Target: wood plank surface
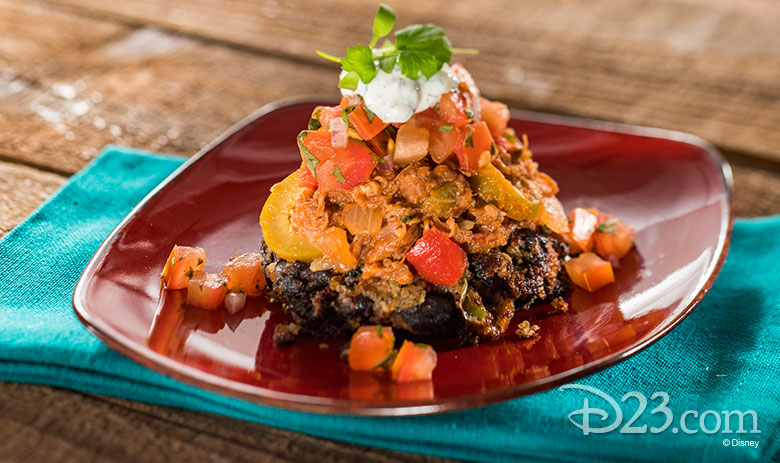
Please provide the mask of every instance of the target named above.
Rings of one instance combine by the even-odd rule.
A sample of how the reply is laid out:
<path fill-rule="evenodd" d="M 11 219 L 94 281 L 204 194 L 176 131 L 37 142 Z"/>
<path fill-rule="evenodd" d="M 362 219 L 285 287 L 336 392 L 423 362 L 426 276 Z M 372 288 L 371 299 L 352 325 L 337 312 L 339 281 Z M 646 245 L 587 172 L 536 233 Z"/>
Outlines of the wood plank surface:
<path fill-rule="evenodd" d="M 324 462 L 398 463 L 403 462 L 444 462 L 450 460 L 383 450 L 336 442 L 214 415 L 204 414 L 41 386 L 9 383 L 0 383 L 0 430 L 4 437 L 0 442 L 0 461 L 75 463 L 164 462 L 222 462 L 229 463 L 271 461 L 280 463 L 305 461 Z"/>
<path fill-rule="evenodd" d="M 149 28 L 132 28 L 63 12 L 51 16 L 47 7 L 36 4 L 0 0 L 0 30 L 4 30 L 4 40 L 0 42 L 0 96 L 0 114 L 4 114 L 3 129 L 0 133 L 0 154 L 57 173 L 72 173 L 84 166 L 106 143 L 116 143 L 171 153 L 192 154 L 231 125 L 264 103 L 281 98 L 298 96 L 320 89 L 317 93 L 336 95 L 331 73 L 309 73 L 305 65 L 287 60 L 258 56 Z M 27 28 L 13 27 L 17 23 L 30 24 L 37 30 L 74 31 L 63 35 L 58 53 L 49 50 L 50 36 L 27 34 Z M 87 43 L 70 35 L 81 35 L 80 29 L 90 31 Z"/>
<path fill-rule="evenodd" d="M 66 180 L 64 177 L 25 166 L 0 161 L 0 204 L 3 208 L 0 214 L 0 238 L 7 233 L 26 217 L 53 193 Z"/>
<path fill-rule="evenodd" d="M 108 142 L 189 156 L 247 113 L 272 100 L 296 96 L 335 96 L 336 67 L 314 56 L 314 48 L 341 54 L 346 46 L 367 41 L 376 3 L 347 0 L 320 2 L 257 0 L 133 0 L 110 2 L 103 0 L 0 0 L 0 238 L 29 214 L 72 174 L 84 166 Z M 499 0 L 488 3 L 393 0 L 401 24 L 431 21 L 443 26 L 456 46 L 479 48 L 481 55 L 457 58 L 469 67 L 485 94 L 519 108 L 620 121 L 692 132 L 714 142 L 732 162 L 736 180 L 736 212 L 738 216 L 780 214 L 780 3 L 764 0 L 679 0 L 616 2 L 608 0 L 533 1 Z M 442 460 L 350 445 L 225 418 L 51 388 L 0 382 L 0 461 L 286 461 L 378 462 Z"/>
<path fill-rule="evenodd" d="M 616 2 L 610 0 L 552 1 L 544 2 L 504 0 L 490 2 L 489 7 L 480 10 L 471 2 L 425 2 L 402 0 L 389 2 L 398 10 L 400 24 L 434 21 L 444 27 L 455 45 L 480 49 L 478 57 L 461 57 L 487 96 L 504 99 L 512 106 L 663 127 L 695 133 L 724 148 L 780 160 L 780 103 L 780 46 L 780 4 L 767 2 L 743 6 L 746 2 L 713 2 L 658 1 Z M 54 4 L 67 5 L 100 17 L 120 20 L 130 25 L 149 24 L 265 53 L 278 54 L 316 64 L 325 64 L 312 53 L 317 47 L 340 55 L 347 46 L 368 41 L 375 3 L 354 0 L 262 2 L 236 0 L 215 4 L 207 0 L 162 2 L 151 0 L 108 2 L 100 0 L 49 0 Z"/>

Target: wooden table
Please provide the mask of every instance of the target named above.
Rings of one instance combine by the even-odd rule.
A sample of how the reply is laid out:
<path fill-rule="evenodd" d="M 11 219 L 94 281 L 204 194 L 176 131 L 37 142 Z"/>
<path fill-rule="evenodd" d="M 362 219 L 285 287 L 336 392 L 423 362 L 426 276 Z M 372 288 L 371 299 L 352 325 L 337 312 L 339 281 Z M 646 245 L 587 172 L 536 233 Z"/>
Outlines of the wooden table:
<path fill-rule="evenodd" d="M 189 156 L 240 118 L 268 101 L 297 95 L 336 96 L 337 68 L 313 54 L 315 47 L 338 54 L 347 46 L 368 41 L 375 4 L 355 0 L 299 1 L 126 0 L 119 2 L 100 0 L 0 0 L 0 237 L 9 231 L 110 142 Z M 780 4 L 767 0 L 703 0 L 614 2 L 610 0 L 461 2 L 393 0 L 401 24 L 433 21 L 444 27 L 455 46 L 479 48 L 481 54 L 462 58 L 487 96 L 505 101 L 512 107 L 605 119 L 688 131 L 714 142 L 726 155 L 735 170 L 737 216 L 753 216 L 780 213 Z M 262 461 L 432 461 L 437 459 L 344 444 L 220 417 L 45 387 L 0 383 L 0 458 L 4 461 Z"/>

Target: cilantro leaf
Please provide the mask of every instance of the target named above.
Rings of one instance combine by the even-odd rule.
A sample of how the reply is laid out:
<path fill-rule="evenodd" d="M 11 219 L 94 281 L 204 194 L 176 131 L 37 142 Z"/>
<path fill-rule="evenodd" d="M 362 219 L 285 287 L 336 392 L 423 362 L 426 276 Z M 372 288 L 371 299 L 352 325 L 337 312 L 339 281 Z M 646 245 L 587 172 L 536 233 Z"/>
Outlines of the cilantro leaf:
<path fill-rule="evenodd" d="M 398 53 L 396 52 L 379 59 L 379 65 L 380 69 L 386 73 L 391 73 L 395 67 L 396 63 L 398 59 Z"/>
<path fill-rule="evenodd" d="M 452 56 L 451 45 L 444 32 L 441 28 L 432 24 L 422 25 L 417 24 L 409 26 L 396 32 L 396 48 L 399 54 L 398 60 L 402 73 L 411 79 L 418 79 L 421 72 L 427 79 L 431 77 L 442 68 L 443 64 L 449 62 Z"/>
<path fill-rule="evenodd" d="M 299 149 L 307 167 L 316 180 L 316 173 L 315 169 L 319 162 L 319 161 L 305 146 L 302 142 L 303 138 L 310 132 L 303 130 L 297 137 L 297 142 Z"/>
<path fill-rule="evenodd" d="M 390 7 L 380 3 L 379 9 L 374 20 L 373 29 L 373 36 L 371 41 L 369 47 L 373 48 L 379 39 L 388 35 L 393 28 L 396 18 L 394 10 Z"/>
<path fill-rule="evenodd" d="M 346 56 L 340 58 L 317 50 L 318 55 L 328 60 L 340 63 L 347 73 L 338 84 L 340 88 L 356 90 L 359 82 L 370 83 L 377 75 L 377 64 L 381 70 L 390 74 L 398 64 L 402 74 L 411 79 L 419 79 L 421 74 L 429 79 L 440 70 L 445 63 L 449 63 L 453 53 L 476 54 L 477 50 L 452 48 L 450 42 L 441 28 L 432 24 L 421 25 L 417 23 L 395 32 L 396 43 L 386 39 L 380 47 L 374 48 L 379 40 L 389 35 L 395 24 L 396 15 L 393 9 L 386 5 L 380 5 L 374 20 L 372 38 L 369 45 L 360 45 L 348 48 Z"/>
<path fill-rule="evenodd" d="M 469 148 L 473 148 L 474 147 L 473 142 L 473 137 L 474 129 L 471 129 L 467 134 L 464 142 L 465 146 Z"/>
<path fill-rule="evenodd" d="M 369 108 L 365 106 L 364 105 L 363 110 L 369 123 L 373 123 L 373 121 L 375 117 L 375 115 Z"/>
<path fill-rule="evenodd" d="M 336 177 L 337 182 L 342 183 L 346 182 L 346 180 L 343 174 L 340 169 L 339 165 L 337 163 L 334 168 L 333 173 L 334 177 Z"/>
<path fill-rule="evenodd" d="M 360 79 L 359 75 L 355 72 L 349 72 L 339 81 L 338 87 L 350 90 L 357 90 L 358 84 Z"/>
<path fill-rule="evenodd" d="M 439 127 L 439 131 L 440 133 L 444 133 L 448 132 L 454 128 L 454 126 L 450 125 L 443 125 Z"/>
<path fill-rule="evenodd" d="M 362 82 L 368 83 L 375 77 L 377 72 L 371 48 L 365 45 L 359 45 L 347 49 L 347 55 L 341 59 L 342 68 L 348 72 L 354 72 L 358 74 Z"/>

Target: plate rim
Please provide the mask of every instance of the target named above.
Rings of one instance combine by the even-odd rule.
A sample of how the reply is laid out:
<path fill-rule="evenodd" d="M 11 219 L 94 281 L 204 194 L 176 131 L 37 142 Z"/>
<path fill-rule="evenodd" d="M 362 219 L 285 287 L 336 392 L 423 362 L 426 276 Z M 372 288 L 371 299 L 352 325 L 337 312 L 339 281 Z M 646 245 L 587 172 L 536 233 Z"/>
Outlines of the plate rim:
<path fill-rule="evenodd" d="M 709 292 L 725 261 L 729 248 L 734 219 L 733 175 L 730 164 L 716 147 L 703 138 L 686 132 L 573 116 L 514 109 L 510 110 L 511 118 L 523 118 L 539 122 L 677 141 L 697 147 L 704 151 L 719 168 L 726 198 L 716 247 L 709 266 L 696 286 L 697 290 L 675 317 L 664 326 L 651 332 L 636 343 L 610 355 L 563 372 L 520 385 L 456 397 L 440 403 L 434 399 L 418 402 L 391 401 L 380 403 L 288 393 L 240 382 L 200 370 L 153 351 L 140 351 L 139 344 L 114 330 L 99 317 L 92 316 L 86 306 L 86 291 L 90 278 L 124 228 L 146 204 L 171 182 L 219 145 L 257 120 L 277 110 L 301 104 L 327 104 L 332 101 L 320 96 L 303 96 L 273 101 L 262 106 L 234 124 L 188 159 L 145 196 L 112 230 L 97 249 L 80 275 L 72 295 L 72 306 L 80 322 L 94 335 L 116 352 L 151 370 L 189 385 L 227 396 L 259 404 L 290 410 L 335 415 L 370 416 L 405 416 L 444 413 L 484 406 L 550 389 L 608 368 L 651 346 L 682 322 Z"/>

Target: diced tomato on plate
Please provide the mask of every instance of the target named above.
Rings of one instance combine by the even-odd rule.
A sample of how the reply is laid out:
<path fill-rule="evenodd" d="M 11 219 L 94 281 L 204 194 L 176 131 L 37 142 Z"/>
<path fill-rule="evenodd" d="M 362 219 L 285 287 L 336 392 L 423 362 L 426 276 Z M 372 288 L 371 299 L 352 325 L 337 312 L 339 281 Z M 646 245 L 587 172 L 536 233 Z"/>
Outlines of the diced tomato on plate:
<path fill-rule="evenodd" d="M 571 259 L 564 264 L 566 271 L 573 283 L 577 286 L 590 292 L 594 292 L 615 281 L 613 270 L 611 263 L 602 259 L 594 253 L 586 252 L 575 258 Z"/>
<path fill-rule="evenodd" d="M 432 373 L 436 366 L 437 362 L 437 356 L 435 351 L 431 346 L 424 344 L 417 344 L 405 339 L 391 367 L 392 379 L 399 383 L 418 381 L 432 380 Z"/>
<path fill-rule="evenodd" d="M 227 290 L 234 292 L 241 292 L 249 296 L 258 296 L 266 286 L 266 282 L 263 267 L 263 260 L 261 255 L 256 253 L 238 253 L 232 257 L 228 263 L 223 267 L 222 274 L 228 277 L 228 281 Z"/>
<path fill-rule="evenodd" d="M 351 369 L 358 371 L 369 371 L 378 367 L 392 352 L 395 340 L 393 332 L 391 327 L 384 327 L 380 325 L 371 325 L 369 326 L 361 326 L 353 335 L 350 342 L 348 361 Z"/>
<path fill-rule="evenodd" d="M 633 228 L 625 222 L 608 214 L 600 213 L 598 226 L 595 231 L 595 248 L 597 253 L 602 257 L 606 259 L 621 259 L 630 251 L 634 244 L 635 232 Z"/>
<path fill-rule="evenodd" d="M 206 261 L 206 255 L 204 249 L 197 247 L 191 247 L 174 245 L 163 270 L 161 276 L 166 288 L 172 290 L 184 289 L 187 288 L 188 282 L 195 274 L 202 269 Z"/>
<path fill-rule="evenodd" d="M 210 310 L 216 310 L 223 302 L 227 290 L 228 280 L 228 276 L 208 273 L 202 271 L 195 274 L 189 281 L 186 302 L 191 305 Z"/>

